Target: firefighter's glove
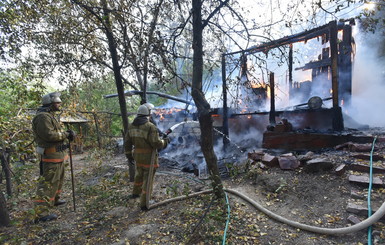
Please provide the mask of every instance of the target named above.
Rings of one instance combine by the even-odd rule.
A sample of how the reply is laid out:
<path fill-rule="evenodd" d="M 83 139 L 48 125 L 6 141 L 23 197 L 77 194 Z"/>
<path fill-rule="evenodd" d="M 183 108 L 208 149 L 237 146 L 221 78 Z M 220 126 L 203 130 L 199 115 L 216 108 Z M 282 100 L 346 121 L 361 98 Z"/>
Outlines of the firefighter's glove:
<path fill-rule="evenodd" d="M 67 131 L 68 135 L 67 137 L 70 142 L 74 140 L 76 135 L 76 133 L 72 130 L 67 130 L 66 133 Z"/>
<path fill-rule="evenodd" d="M 132 155 L 133 154 L 126 154 L 126 156 L 128 160 L 128 161 L 130 164 L 134 164 L 134 159 Z"/>
<path fill-rule="evenodd" d="M 165 144 L 164 148 L 167 147 L 167 146 L 170 142 L 170 138 L 168 136 L 164 136 L 163 139 Z"/>
<path fill-rule="evenodd" d="M 163 139 L 166 137 L 167 137 L 167 135 L 159 130 L 158 132 L 160 137 Z"/>

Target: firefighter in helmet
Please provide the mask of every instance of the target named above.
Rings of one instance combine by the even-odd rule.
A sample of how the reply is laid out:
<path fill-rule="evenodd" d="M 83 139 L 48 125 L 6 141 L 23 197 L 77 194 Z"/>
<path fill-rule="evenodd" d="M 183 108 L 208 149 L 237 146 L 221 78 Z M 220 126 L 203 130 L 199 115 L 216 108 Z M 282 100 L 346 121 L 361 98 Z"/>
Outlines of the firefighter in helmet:
<path fill-rule="evenodd" d="M 32 127 L 35 139 L 37 145 L 36 150 L 40 158 L 40 175 L 36 195 L 34 202 L 37 217 L 34 222 L 48 221 L 57 219 L 57 215 L 49 212 L 49 209 L 53 206 L 58 206 L 63 204 L 66 202 L 59 199 L 63 183 L 64 175 L 64 161 L 69 157 L 65 151 L 69 145 L 64 143 L 67 138 L 70 142 L 75 138 L 75 133 L 71 130 L 63 131 L 59 120 L 55 115 L 56 112 L 60 111 L 61 101 L 60 97 L 61 93 L 56 92 L 45 94 L 42 98 L 42 106 L 38 108 L 36 116 L 32 119 Z"/>
<path fill-rule="evenodd" d="M 138 107 L 137 115 L 133 121 L 129 126 L 125 138 L 125 153 L 128 160 L 131 163 L 135 162 L 135 174 L 133 191 L 130 198 L 140 198 L 140 206 L 141 210 L 148 210 L 148 205 L 151 193 L 155 171 L 159 167 L 158 162 L 158 154 L 157 150 L 165 148 L 169 142 L 169 138 L 165 137 L 161 139 L 157 128 L 154 124 L 150 122 L 151 111 L 154 107 L 151 103 L 146 103 Z"/>

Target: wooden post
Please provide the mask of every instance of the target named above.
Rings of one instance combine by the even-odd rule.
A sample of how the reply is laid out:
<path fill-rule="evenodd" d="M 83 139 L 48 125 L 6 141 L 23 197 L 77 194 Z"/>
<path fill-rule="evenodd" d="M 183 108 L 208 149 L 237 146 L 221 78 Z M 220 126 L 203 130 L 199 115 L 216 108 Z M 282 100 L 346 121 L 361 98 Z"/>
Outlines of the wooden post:
<path fill-rule="evenodd" d="M 98 146 L 100 150 L 102 146 L 101 147 L 100 135 L 99 128 L 98 119 L 96 113 L 93 113 L 94 120 L 95 122 L 95 127 L 97 136 Z"/>
<path fill-rule="evenodd" d="M 330 45 L 331 57 L 331 63 L 332 85 L 332 90 L 333 112 L 333 117 L 332 122 L 333 130 L 337 131 L 341 131 L 344 128 L 341 109 L 339 105 L 339 98 L 338 93 L 339 95 L 338 84 L 338 51 L 337 36 L 338 32 L 337 25 L 336 21 L 331 21 L 329 24 Z"/>
<path fill-rule="evenodd" d="M 293 73 L 292 75 L 293 69 L 293 44 L 290 44 L 289 47 L 289 62 L 288 66 L 289 70 L 289 99 L 291 99 L 293 90 Z"/>
<path fill-rule="evenodd" d="M 76 207 L 75 194 L 75 190 L 74 175 L 73 164 L 72 155 L 71 142 L 69 142 L 69 155 L 70 163 L 71 177 L 72 191 L 73 203 L 73 207 L 75 213 L 76 211 Z"/>
<path fill-rule="evenodd" d="M 269 75 L 270 93 L 270 110 L 269 119 L 270 125 L 276 125 L 275 116 L 275 87 L 274 74 L 272 71 Z"/>
<path fill-rule="evenodd" d="M 340 43 L 339 50 L 340 57 L 339 62 L 340 60 L 339 75 L 339 88 L 340 100 L 343 100 L 343 107 L 350 105 L 351 100 L 352 88 L 352 45 L 351 47 L 352 41 L 352 27 L 349 25 L 344 25 L 343 29 L 343 33 L 342 42 Z"/>
<path fill-rule="evenodd" d="M 229 143 L 229 135 L 228 120 L 228 116 L 227 97 L 227 87 L 226 78 L 225 55 L 222 55 L 222 87 L 223 93 L 223 113 L 222 117 L 223 123 L 222 127 L 223 137 L 223 150 L 225 151 Z"/>

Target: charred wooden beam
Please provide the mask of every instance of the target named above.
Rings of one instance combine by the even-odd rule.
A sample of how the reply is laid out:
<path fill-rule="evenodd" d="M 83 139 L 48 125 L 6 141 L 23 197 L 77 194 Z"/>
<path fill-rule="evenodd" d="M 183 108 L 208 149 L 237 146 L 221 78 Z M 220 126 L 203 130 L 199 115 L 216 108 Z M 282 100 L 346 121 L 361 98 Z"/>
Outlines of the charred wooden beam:
<path fill-rule="evenodd" d="M 352 27 L 349 25 L 345 25 L 343 29 L 343 34 L 341 43 L 339 45 L 339 88 L 340 100 L 342 100 L 344 106 L 349 106 L 351 101 L 352 89 Z"/>
<path fill-rule="evenodd" d="M 293 46 L 294 45 L 290 44 L 289 49 L 289 60 L 288 64 L 289 72 L 289 96 L 293 95 L 292 94 L 293 86 Z"/>
<path fill-rule="evenodd" d="M 296 132 L 278 132 L 266 131 L 263 135 L 263 139 L 262 148 L 276 149 L 297 150 L 314 150 L 326 148 L 332 148 L 347 142 L 368 143 L 373 142 L 374 137 L 370 136 L 364 136 L 345 134 L 338 134 L 318 133 Z"/>
<path fill-rule="evenodd" d="M 348 169 L 355 171 L 363 172 L 368 173 L 370 173 L 370 166 L 361 164 L 352 164 L 348 166 Z M 372 172 L 375 174 L 383 174 L 385 173 L 385 169 L 380 167 L 374 167 L 376 166 L 372 167 Z"/>
<path fill-rule="evenodd" d="M 306 64 L 304 66 L 295 68 L 295 70 L 304 70 L 315 69 L 327 66 L 331 66 L 331 60 L 330 58 L 326 58 L 318 61 L 313 61 Z"/>
<path fill-rule="evenodd" d="M 346 136 L 341 136 L 328 134 L 316 133 L 302 133 L 288 132 L 278 133 L 266 131 L 263 135 L 263 141 L 262 148 L 268 148 L 294 150 L 302 150 L 306 149 L 309 150 L 313 150 L 325 148 L 331 148 L 346 141 Z"/>
<path fill-rule="evenodd" d="M 329 24 L 327 24 L 316 28 L 293 35 L 289 36 L 288 36 L 269 42 L 260 45 L 254 46 L 248 49 L 238 51 L 224 54 L 225 55 L 232 55 L 240 53 L 250 54 L 260 52 L 266 52 L 270 50 L 271 49 L 276 48 L 280 46 L 287 45 L 292 43 L 301 42 L 305 42 L 311 39 L 321 36 L 329 35 Z M 344 22 L 340 22 L 335 26 L 339 29 L 336 30 L 342 30 L 344 25 Z M 349 20 L 344 20 L 347 21 L 351 21 Z"/>
<path fill-rule="evenodd" d="M 342 112 L 341 107 L 339 107 L 339 101 L 338 78 L 338 54 L 337 33 L 338 35 L 337 23 L 336 21 L 332 21 L 329 25 L 330 39 L 331 62 L 332 84 L 333 109 L 332 122 L 333 130 L 338 131 L 342 131 L 344 128 Z"/>
<path fill-rule="evenodd" d="M 275 87 L 274 74 L 275 73 L 271 72 L 269 77 L 270 89 L 270 110 L 269 119 L 270 125 L 274 125 L 276 124 L 275 117 L 276 116 L 275 111 Z"/>
<path fill-rule="evenodd" d="M 285 37 L 269 42 L 256 46 L 250 48 L 242 51 L 232 52 L 233 53 L 228 53 L 225 55 L 231 55 L 243 52 L 246 53 L 250 54 L 260 52 L 266 52 L 270 50 L 271 49 L 276 48 L 280 46 L 287 45 L 293 43 L 304 41 L 306 41 L 328 33 L 328 25 L 326 25 L 307 31 L 294 35 Z"/>
<path fill-rule="evenodd" d="M 229 135 L 228 116 L 227 95 L 227 91 L 226 72 L 225 61 L 225 57 L 226 56 L 222 55 L 222 84 L 223 104 L 223 132 L 223 148 L 224 152 L 229 143 Z"/>

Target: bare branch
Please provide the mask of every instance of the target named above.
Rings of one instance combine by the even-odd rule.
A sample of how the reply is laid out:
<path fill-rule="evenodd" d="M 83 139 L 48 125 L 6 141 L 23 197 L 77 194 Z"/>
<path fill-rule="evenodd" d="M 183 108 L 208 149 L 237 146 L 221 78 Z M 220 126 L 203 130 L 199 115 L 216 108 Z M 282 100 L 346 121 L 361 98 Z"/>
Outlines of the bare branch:
<path fill-rule="evenodd" d="M 226 1 L 219 1 L 221 2 L 220 5 L 215 8 L 206 19 L 202 24 L 202 28 L 205 28 L 208 24 L 210 20 L 223 6 L 228 5 L 226 4 L 230 1 L 228 0 L 224 0 Z"/>

